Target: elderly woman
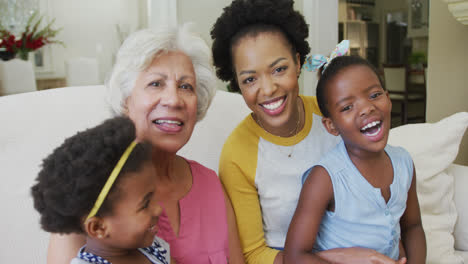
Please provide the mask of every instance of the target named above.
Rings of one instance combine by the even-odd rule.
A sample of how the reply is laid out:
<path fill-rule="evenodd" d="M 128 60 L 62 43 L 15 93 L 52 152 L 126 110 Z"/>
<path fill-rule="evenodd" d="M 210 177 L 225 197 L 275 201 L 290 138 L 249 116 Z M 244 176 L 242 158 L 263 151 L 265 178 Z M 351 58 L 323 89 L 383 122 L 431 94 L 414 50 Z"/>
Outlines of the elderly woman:
<path fill-rule="evenodd" d="M 126 115 L 135 123 L 138 140 L 148 140 L 153 146 L 152 160 L 157 173 L 156 196 L 164 210 L 160 218 L 158 235 L 170 244 L 171 257 L 178 263 L 226 263 L 229 258 L 229 263 L 243 263 L 233 210 L 229 200 L 226 196 L 215 172 L 194 161 L 178 156 L 177 152 L 188 142 L 197 121 L 203 118 L 215 92 L 215 78 L 210 61 L 210 49 L 200 37 L 190 32 L 187 25 L 174 29 L 161 29 L 157 31 L 144 30 L 134 33 L 124 42 L 117 55 L 117 60 L 107 85 L 110 104 L 116 113 Z M 52 235 L 49 246 L 48 263 L 67 263 L 84 243 L 84 237 L 76 235 Z"/>

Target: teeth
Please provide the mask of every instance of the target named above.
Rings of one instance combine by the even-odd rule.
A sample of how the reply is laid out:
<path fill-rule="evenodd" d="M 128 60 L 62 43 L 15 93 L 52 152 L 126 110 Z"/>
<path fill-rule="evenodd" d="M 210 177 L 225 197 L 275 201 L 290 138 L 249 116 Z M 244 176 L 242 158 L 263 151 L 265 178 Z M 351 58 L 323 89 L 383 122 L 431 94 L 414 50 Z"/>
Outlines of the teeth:
<path fill-rule="evenodd" d="M 272 103 L 268 104 L 262 104 L 262 106 L 269 110 L 274 110 L 278 108 L 283 103 L 284 99 L 279 99 L 281 100 L 278 100 Z"/>
<path fill-rule="evenodd" d="M 380 126 L 374 133 L 365 133 L 365 135 L 370 136 L 374 136 L 378 134 L 380 132 L 381 128 Z"/>
<path fill-rule="evenodd" d="M 369 123 L 363 127 L 362 126 L 361 131 L 365 131 L 367 129 L 375 126 L 381 123 L 379 122 L 381 121 L 375 121 L 370 123 Z"/>
<path fill-rule="evenodd" d="M 170 120 L 156 120 L 155 123 L 157 124 L 161 124 L 165 123 L 170 124 L 175 124 L 180 126 L 182 123 L 178 121 Z"/>

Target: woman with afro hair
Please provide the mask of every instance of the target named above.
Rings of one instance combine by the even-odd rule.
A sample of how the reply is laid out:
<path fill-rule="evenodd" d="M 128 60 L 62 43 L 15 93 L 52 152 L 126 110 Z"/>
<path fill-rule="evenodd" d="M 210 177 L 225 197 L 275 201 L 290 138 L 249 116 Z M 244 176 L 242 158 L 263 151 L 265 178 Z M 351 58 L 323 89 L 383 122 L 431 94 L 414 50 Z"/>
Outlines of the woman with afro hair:
<path fill-rule="evenodd" d="M 292 0 L 234 0 L 223 11 L 211 30 L 213 58 L 218 77 L 222 80 L 228 82 L 230 90 L 241 93 L 247 105 L 252 111 L 237 127 L 226 141 L 220 158 L 219 175 L 234 208 L 243 252 L 247 263 L 283 263 L 283 249 L 289 225 L 297 204 L 302 185 L 301 179 L 303 172 L 320 159 L 322 155 L 336 145 L 339 139 L 327 133 L 321 123 L 321 113 L 315 97 L 299 95 L 298 79 L 307 54 L 310 50 L 307 40 L 308 34 L 308 27 L 302 15 L 294 9 Z M 370 263 L 372 259 L 378 263 L 389 263 L 387 258 L 370 249 L 358 248 L 346 248 L 322 252 L 320 257 L 335 263 Z"/>

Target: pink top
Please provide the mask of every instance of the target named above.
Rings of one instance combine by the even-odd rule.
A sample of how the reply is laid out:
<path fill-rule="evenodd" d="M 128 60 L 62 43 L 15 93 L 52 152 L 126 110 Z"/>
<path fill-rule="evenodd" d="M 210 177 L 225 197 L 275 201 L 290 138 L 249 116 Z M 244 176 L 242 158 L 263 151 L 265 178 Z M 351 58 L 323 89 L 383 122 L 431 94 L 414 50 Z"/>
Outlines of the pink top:
<path fill-rule="evenodd" d="M 170 253 L 172 258 L 179 264 L 226 264 L 228 257 L 228 234 L 227 219 L 224 196 L 221 184 L 215 172 L 194 161 L 187 160 L 191 168 L 192 176 L 192 185 L 191 189 L 186 196 L 179 200 L 180 214 L 180 218 L 179 237 L 174 233 L 166 213 L 163 211 L 159 220 L 159 230 L 157 235 L 162 238 L 170 244 Z"/>

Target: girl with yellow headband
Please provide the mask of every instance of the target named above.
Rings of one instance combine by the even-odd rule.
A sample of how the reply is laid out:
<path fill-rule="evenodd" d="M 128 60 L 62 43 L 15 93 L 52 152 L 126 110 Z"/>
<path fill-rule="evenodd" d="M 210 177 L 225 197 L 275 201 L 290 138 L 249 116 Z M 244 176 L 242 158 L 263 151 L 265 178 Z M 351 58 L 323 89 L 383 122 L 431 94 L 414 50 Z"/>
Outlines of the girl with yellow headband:
<path fill-rule="evenodd" d="M 71 262 L 72 264 L 91 263 L 147 263 L 170 264 L 169 245 L 156 236 L 158 219 L 162 211 L 155 198 L 155 172 L 151 162 L 151 145 L 147 143 L 136 143 L 135 126 L 129 118 L 119 117 L 108 120 L 93 128 L 79 133 L 65 140 L 63 144 L 54 150 L 44 161 L 36 183 L 32 188 L 34 206 L 41 215 L 40 221 L 43 229 L 48 232 L 66 234 L 74 233 L 86 235 L 86 243 Z"/>

